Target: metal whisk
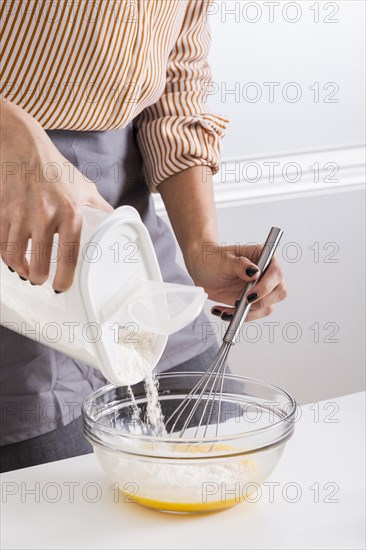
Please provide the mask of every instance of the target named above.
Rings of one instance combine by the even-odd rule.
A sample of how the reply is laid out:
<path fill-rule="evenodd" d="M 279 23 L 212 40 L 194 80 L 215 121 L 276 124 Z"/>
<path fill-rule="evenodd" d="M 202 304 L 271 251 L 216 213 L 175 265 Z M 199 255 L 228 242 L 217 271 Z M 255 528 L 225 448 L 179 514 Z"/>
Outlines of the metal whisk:
<path fill-rule="evenodd" d="M 217 437 L 220 423 L 223 387 L 228 355 L 231 348 L 236 342 L 240 330 L 252 306 L 247 300 L 248 291 L 261 279 L 272 259 L 283 233 L 281 229 L 272 226 L 256 266 L 260 269 L 260 277 L 255 281 L 247 283 L 244 289 L 237 309 L 226 331 L 220 348 L 212 362 L 197 384 L 192 389 L 169 417 L 166 422 L 166 426 L 173 422 L 169 430 L 170 433 L 174 432 L 177 423 L 184 420 L 183 414 L 188 414 L 179 433 L 179 437 L 183 437 L 184 433 L 191 425 L 192 420 L 197 412 L 201 413 L 198 422 L 191 426 L 196 428 L 194 438 L 202 426 L 204 430 L 203 437 L 205 437 L 210 424 L 215 404 L 217 409 L 217 417 L 215 433 Z M 211 386 L 206 390 L 212 380 Z M 198 408 L 203 408 L 202 412 Z M 205 423 L 203 427 L 204 418 Z"/>

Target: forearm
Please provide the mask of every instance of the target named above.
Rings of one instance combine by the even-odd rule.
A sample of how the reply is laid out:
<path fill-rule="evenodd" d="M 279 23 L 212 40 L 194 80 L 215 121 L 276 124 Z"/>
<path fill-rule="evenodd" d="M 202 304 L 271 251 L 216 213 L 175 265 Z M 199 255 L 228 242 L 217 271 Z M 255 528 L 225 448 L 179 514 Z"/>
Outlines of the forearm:
<path fill-rule="evenodd" d="M 217 242 L 217 221 L 213 190 L 212 176 L 208 167 L 204 166 L 195 166 L 172 176 L 160 184 L 159 189 L 175 234 L 183 254 L 186 265 L 189 271 L 194 257 L 202 252 L 202 243 Z"/>

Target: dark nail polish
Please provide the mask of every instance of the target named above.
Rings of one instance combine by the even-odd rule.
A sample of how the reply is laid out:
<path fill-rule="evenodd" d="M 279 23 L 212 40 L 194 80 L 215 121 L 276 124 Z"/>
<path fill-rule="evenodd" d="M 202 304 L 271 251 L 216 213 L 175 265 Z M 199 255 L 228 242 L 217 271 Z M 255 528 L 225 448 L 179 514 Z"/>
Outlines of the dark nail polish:
<path fill-rule="evenodd" d="M 249 266 L 246 270 L 246 275 L 247 273 L 248 277 L 253 277 L 259 270 L 258 268 L 250 267 Z"/>
<path fill-rule="evenodd" d="M 26 281 L 27 281 L 27 279 L 19 275 L 18 275 L 21 280 Z"/>
<path fill-rule="evenodd" d="M 217 316 L 221 316 L 221 311 L 215 308 L 214 307 L 211 311 L 212 314 Z"/>
<path fill-rule="evenodd" d="M 36 284 L 30 281 L 30 283 L 32 286 L 36 286 Z"/>
<path fill-rule="evenodd" d="M 233 318 L 233 314 L 225 312 L 221 315 L 222 320 L 231 320 Z"/>
<path fill-rule="evenodd" d="M 12 267 L 8 266 L 8 268 L 13 274 L 15 271 Z"/>
<path fill-rule="evenodd" d="M 257 293 L 253 293 L 249 295 L 248 295 L 247 300 L 250 304 L 251 303 L 259 298 L 259 294 Z"/>
<path fill-rule="evenodd" d="M 55 290 L 53 291 L 57 294 L 60 294 L 64 291 Z"/>

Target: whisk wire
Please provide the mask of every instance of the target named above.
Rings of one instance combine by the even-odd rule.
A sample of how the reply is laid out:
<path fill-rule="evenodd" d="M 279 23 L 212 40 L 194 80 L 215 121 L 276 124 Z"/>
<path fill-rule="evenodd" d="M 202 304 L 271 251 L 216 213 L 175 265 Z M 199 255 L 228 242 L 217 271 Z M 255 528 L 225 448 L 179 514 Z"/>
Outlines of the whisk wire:
<path fill-rule="evenodd" d="M 204 374 L 178 406 L 168 418 L 166 421 L 166 425 L 169 425 L 169 422 L 175 417 L 174 422 L 170 429 L 170 433 L 173 433 L 178 422 L 186 409 L 190 404 L 192 397 L 196 394 L 200 387 L 204 382 L 206 378 L 210 379 L 215 367 L 216 363 L 219 359 L 217 355 L 209 367 Z M 195 409 L 192 414 L 193 415 L 196 409 Z M 204 391 L 204 387 L 202 391 Z"/>
<path fill-rule="evenodd" d="M 211 406 L 204 430 L 203 437 L 206 437 L 209 425 L 211 424 L 211 420 L 214 408 L 216 402 L 216 398 L 220 387 L 220 393 L 218 403 L 219 403 L 218 412 L 216 423 L 215 434 L 217 437 L 220 422 L 221 410 L 221 402 L 223 385 L 224 377 L 227 365 L 226 361 L 229 351 L 231 344 L 226 343 L 222 345 L 223 349 L 223 356 L 215 377 L 215 379 L 209 394 L 206 401 L 205 410 L 204 410 L 200 421 L 200 425 L 201 425 L 206 411 L 207 405 L 210 401 Z M 215 387 L 215 391 L 212 398 L 212 393 Z M 197 438 L 198 431 L 197 429 L 196 434 Z"/>
<path fill-rule="evenodd" d="M 200 391 L 199 395 L 194 404 L 191 410 L 180 431 L 179 437 L 182 437 L 185 431 L 189 425 L 198 408 L 201 404 L 202 399 L 205 391 L 212 377 L 215 373 L 217 364 L 221 361 L 221 348 L 216 357 L 209 368 L 206 372 L 202 377 L 198 384 Z M 190 404 L 191 399 L 189 396 L 186 406 Z M 202 414 L 201 419 L 203 418 L 204 414 Z M 199 387 L 203 384 L 202 388 Z M 181 418 L 182 412 L 180 416 Z"/>

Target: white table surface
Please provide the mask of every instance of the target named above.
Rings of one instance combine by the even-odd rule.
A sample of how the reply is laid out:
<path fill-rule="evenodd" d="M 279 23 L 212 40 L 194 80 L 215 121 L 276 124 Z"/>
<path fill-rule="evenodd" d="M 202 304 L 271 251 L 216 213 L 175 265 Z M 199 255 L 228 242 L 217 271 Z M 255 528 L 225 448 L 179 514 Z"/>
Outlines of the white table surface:
<path fill-rule="evenodd" d="M 263 488 L 261 498 L 255 503 L 245 502 L 231 509 L 218 513 L 194 516 L 165 514 L 147 509 L 133 503 L 115 502 L 111 484 L 101 470 L 93 454 L 2 474 L 1 509 L 1 549 L 8 549 L 188 549 L 194 548 L 211 549 L 365 549 L 365 478 L 364 474 L 365 454 L 365 393 L 358 393 L 301 408 L 301 417 L 296 423 L 295 434 L 288 444 L 279 464 L 268 481 L 279 485 L 274 486 L 274 499 L 271 498 L 269 485 Z M 72 498 L 70 483 L 74 483 L 74 497 Z M 94 503 L 98 490 L 101 498 Z M 27 493 L 33 489 L 38 495 Z"/>

